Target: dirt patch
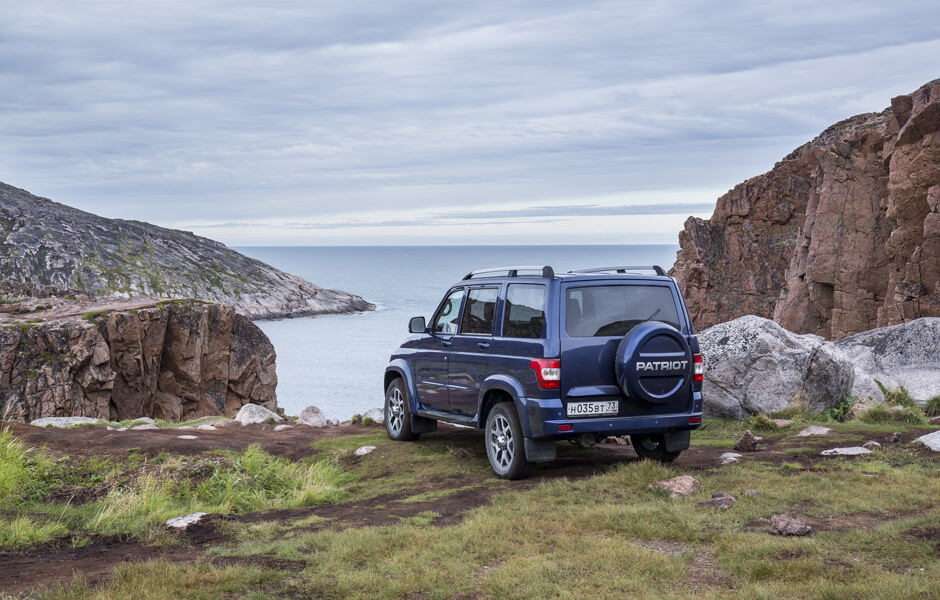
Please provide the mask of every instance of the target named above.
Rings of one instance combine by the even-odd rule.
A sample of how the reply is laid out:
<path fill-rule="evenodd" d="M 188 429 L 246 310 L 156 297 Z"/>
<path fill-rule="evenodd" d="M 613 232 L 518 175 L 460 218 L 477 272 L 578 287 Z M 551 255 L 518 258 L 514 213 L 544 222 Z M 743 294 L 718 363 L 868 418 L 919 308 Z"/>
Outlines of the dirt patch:
<path fill-rule="evenodd" d="M 940 527 L 935 528 L 918 528 L 912 529 L 902 532 L 903 537 L 917 539 L 931 544 L 938 555 L 940 555 Z"/>
<path fill-rule="evenodd" d="M 175 561 L 196 560 L 202 553 L 195 548 L 178 546 L 166 547 L 146 546 L 120 536 L 110 536 L 96 539 L 80 548 L 42 546 L 23 553 L 0 552 L 0 592 L 14 596 L 27 593 L 42 587 L 67 584 L 75 574 L 81 574 L 92 586 L 108 578 L 115 567 L 124 562 L 136 562 L 162 558 Z"/>
<path fill-rule="evenodd" d="M 830 531 L 837 532 L 852 530 L 867 530 L 894 520 L 915 518 L 928 513 L 930 511 L 866 512 L 861 512 L 849 514 L 822 514 L 810 515 L 803 512 L 795 511 L 786 514 L 813 528 L 813 533 Z M 745 528 L 750 530 L 770 532 L 770 519 L 760 518 L 746 522 Z"/>
<path fill-rule="evenodd" d="M 360 434 L 376 431 L 375 427 L 350 425 L 320 428 L 298 426 L 275 433 L 273 425 L 264 424 L 243 426 L 236 423 L 223 426 L 214 431 L 194 430 L 182 430 L 174 428 L 150 430 L 107 431 L 104 427 L 80 427 L 72 429 L 43 428 L 17 423 L 1 423 L 0 427 L 9 427 L 12 433 L 30 446 L 42 446 L 59 455 L 96 456 L 126 456 L 131 449 L 150 455 L 168 452 L 174 455 L 193 456 L 214 450 L 230 450 L 240 452 L 252 444 L 258 444 L 268 453 L 296 460 L 315 454 L 310 445 L 317 441 L 345 435 Z M 195 440 L 177 439 L 183 434 L 197 436 Z"/>

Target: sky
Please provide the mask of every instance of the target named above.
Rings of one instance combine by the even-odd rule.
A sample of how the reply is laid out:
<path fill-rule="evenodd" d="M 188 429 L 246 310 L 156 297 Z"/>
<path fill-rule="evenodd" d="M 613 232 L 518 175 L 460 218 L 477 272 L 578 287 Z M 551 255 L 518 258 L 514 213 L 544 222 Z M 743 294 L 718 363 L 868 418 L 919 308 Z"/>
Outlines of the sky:
<path fill-rule="evenodd" d="M 678 232 L 689 215 L 708 218 L 718 197 L 738 183 L 771 169 L 775 162 L 841 118 L 887 108 L 891 98 L 940 77 L 940 4 L 928 1 L 591 1 L 361 1 L 119 0 L 0 0 L 0 181 L 102 216 L 140 220 L 189 231 L 235 245 L 678 243 Z"/>

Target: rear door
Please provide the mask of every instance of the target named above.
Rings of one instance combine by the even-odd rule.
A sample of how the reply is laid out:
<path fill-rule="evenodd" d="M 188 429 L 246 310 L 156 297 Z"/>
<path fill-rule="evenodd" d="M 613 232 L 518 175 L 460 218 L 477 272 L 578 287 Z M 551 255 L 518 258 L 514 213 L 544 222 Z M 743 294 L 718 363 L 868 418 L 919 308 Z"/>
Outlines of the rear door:
<path fill-rule="evenodd" d="M 497 312 L 497 304 L 500 288 L 496 286 L 470 287 L 464 306 L 458 334 L 453 338 L 449 359 L 449 402 L 451 412 L 472 416 L 476 414 L 481 385 L 486 376 L 492 345 Z"/>
<path fill-rule="evenodd" d="M 566 406 L 570 402 L 597 401 L 619 401 L 618 416 L 634 416 L 679 412 L 687 407 L 645 404 L 626 397 L 618 386 L 615 369 L 616 351 L 623 337 L 638 324 L 647 321 L 656 321 L 668 324 L 685 334 L 687 329 L 677 310 L 677 297 L 672 287 L 666 282 L 650 281 L 597 280 L 565 283 L 562 287 L 562 300 L 563 308 L 561 327 L 562 352 L 562 397 Z"/>

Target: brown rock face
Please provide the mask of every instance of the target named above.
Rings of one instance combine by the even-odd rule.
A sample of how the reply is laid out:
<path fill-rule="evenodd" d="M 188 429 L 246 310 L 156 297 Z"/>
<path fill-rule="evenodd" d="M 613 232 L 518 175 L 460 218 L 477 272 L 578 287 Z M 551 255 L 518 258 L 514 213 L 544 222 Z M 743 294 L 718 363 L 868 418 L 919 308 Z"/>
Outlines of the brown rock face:
<path fill-rule="evenodd" d="M 229 305 L 192 302 L 174 302 L 135 310 L 112 311 L 88 320 L 70 317 L 29 325 L 7 325 L 0 329 L 0 420 L 27 421 L 46 416 L 86 416 L 107 419 L 149 417 L 175 421 L 211 415 L 234 416 L 243 404 L 251 402 L 276 410 L 276 355 L 272 344 L 260 329 Z"/>
<path fill-rule="evenodd" d="M 913 94 L 892 99 L 892 107 L 881 113 L 856 116 L 830 127 L 812 142 L 792 152 L 769 172 L 740 184 L 719 199 L 711 220 L 689 218 L 680 234 L 681 249 L 672 271 L 684 292 L 693 320 L 700 329 L 751 313 L 773 319 L 792 332 L 817 334 L 832 339 L 925 316 L 940 316 L 940 83 L 940 79 L 925 85 Z"/>

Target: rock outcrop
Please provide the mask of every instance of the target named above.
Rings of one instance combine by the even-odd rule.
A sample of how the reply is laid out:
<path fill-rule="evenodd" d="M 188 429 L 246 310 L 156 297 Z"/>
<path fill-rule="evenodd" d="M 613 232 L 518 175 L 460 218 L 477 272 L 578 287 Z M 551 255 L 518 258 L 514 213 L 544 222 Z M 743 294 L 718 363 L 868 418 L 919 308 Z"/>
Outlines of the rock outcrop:
<path fill-rule="evenodd" d="M 873 328 L 897 324 L 926 316 L 940 316 L 940 80 L 935 80 L 909 95 L 894 98 L 886 111 L 852 117 L 833 126 L 777 163 L 772 170 L 737 186 L 719 199 L 711 219 L 688 218 L 680 235 L 681 249 L 671 273 L 679 282 L 696 326 L 701 329 L 747 314 L 772 318 L 788 330 L 836 339 Z"/>
<path fill-rule="evenodd" d="M 855 377 L 851 395 L 864 400 L 882 401 L 884 396 L 876 380 L 890 390 L 904 386 L 913 398 L 922 404 L 934 396 L 940 396 L 940 318 L 923 318 L 899 325 L 871 330 L 841 339 L 834 344 L 855 366 Z"/>
<path fill-rule="evenodd" d="M 25 191 L 0 183 L 0 280 L 7 286 L 17 286 L 44 295 L 80 290 L 101 297 L 151 296 L 169 298 L 197 298 L 231 304 L 241 313 L 253 319 L 260 319 L 372 310 L 374 306 L 361 298 L 341 291 L 323 289 L 305 280 L 238 253 L 217 242 L 186 232 L 162 228 L 143 222 L 107 219 L 32 195 Z"/>
<path fill-rule="evenodd" d="M 60 318 L 38 323 L 24 322 L 8 323 L 0 327 L 0 420 L 28 422 L 42 417 L 77 416 L 115 420 L 149 417 L 174 421 L 212 415 L 234 416 L 246 402 L 276 409 L 276 355 L 272 344 L 256 325 L 229 305 L 187 301 L 168 301 L 147 307 Z"/>
<path fill-rule="evenodd" d="M 759 414 L 771 414 L 797 402 L 816 412 L 834 405 L 844 397 L 853 396 L 866 403 L 881 403 L 885 398 L 875 381 L 882 383 L 888 389 L 905 388 L 921 407 L 940 392 L 940 318 L 924 318 L 900 325 L 876 329 L 832 342 L 811 334 L 798 335 L 786 330 L 771 320 L 753 316 L 745 316 L 707 329 L 698 335 L 705 366 L 703 386 L 704 408 L 706 415 L 740 419 Z M 809 427 L 797 436 L 825 434 L 829 429 Z M 859 404 L 857 410 L 870 404 Z"/>
<path fill-rule="evenodd" d="M 771 414 L 797 402 L 805 403 L 810 409 L 818 412 L 834 404 L 851 392 L 854 370 L 852 363 L 830 343 L 817 336 L 792 334 L 770 320 L 753 316 L 746 316 L 707 329 L 698 336 L 705 363 L 703 389 L 706 415 L 742 419 L 758 414 Z"/>

